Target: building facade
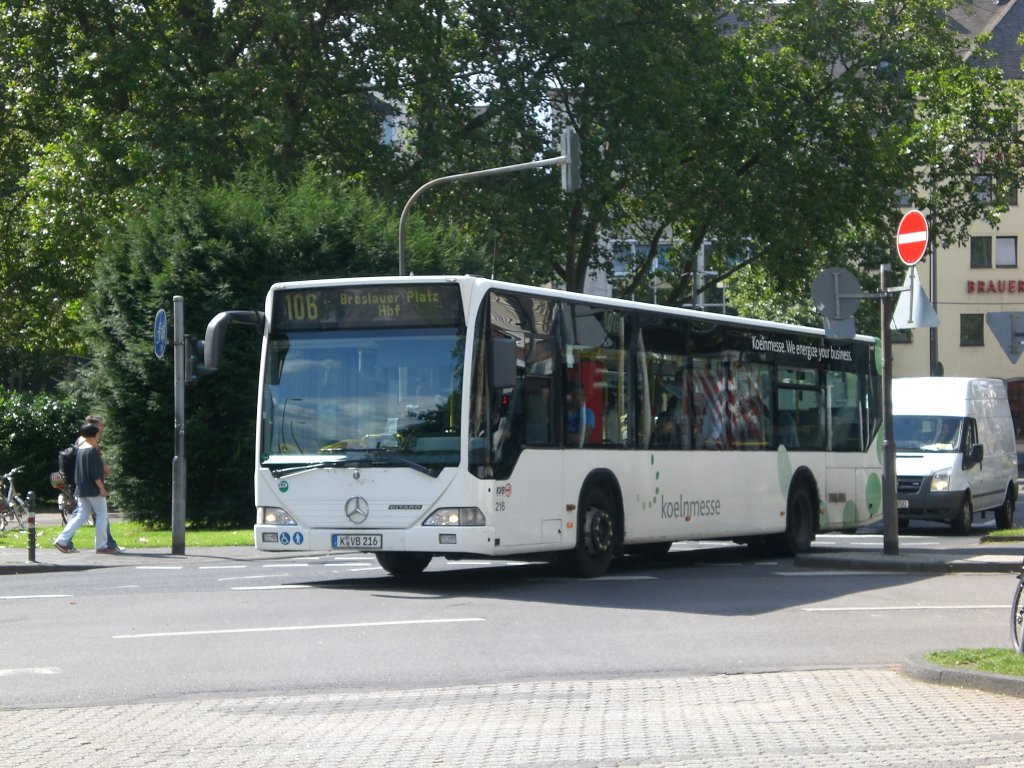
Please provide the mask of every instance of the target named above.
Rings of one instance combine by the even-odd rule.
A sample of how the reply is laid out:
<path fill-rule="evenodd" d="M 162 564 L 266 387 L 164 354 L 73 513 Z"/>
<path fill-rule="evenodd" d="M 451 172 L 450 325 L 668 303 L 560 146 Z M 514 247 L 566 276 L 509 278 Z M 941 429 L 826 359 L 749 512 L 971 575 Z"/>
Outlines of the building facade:
<path fill-rule="evenodd" d="M 1014 363 L 985 320 L 988 313 L 1024 312 L 1024 270 L 1019 249 L 1024 237 L 1024 214 L 1018 195 L 1008 201 L 1010 206 L 995 228 L 983 221 L 972 225 L 969 242 L 951 247 L 933 247 L 916 267 L 922 284 L 940 318 L 937 329 L 918 329 L 897 334 L 894 340 L 893 371 L 895 376 L 925 376 L 940 372 L 946 376 L 997 377 L 1007 382 L 1020 447 L 1024 450 L 1024 357 Z M 953 23 L 966 35 L 992 33 L 990 47 L 1006 77 L 1021 78 L 1024 50 L 1017 39 L 1024 30 L 1024 0 L 969 3 L 953 12 Z M 901 284 L 906 270 L 896 269 L 892 282 Z"/>

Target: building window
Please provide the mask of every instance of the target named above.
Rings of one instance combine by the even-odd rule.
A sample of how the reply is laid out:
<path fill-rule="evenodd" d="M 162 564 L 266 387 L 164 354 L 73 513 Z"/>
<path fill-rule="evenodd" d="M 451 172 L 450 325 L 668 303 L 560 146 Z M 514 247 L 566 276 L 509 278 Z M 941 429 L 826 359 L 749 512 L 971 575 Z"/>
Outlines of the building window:
<path fill-rule="evenodd" d="M 970 267 L 974 269 L 992 268 L 992 241 L 991 237 L 985 237 L 975 236 L 970 238 Z"/>
<path fill-rule="evenodd" d="M 996 255 L 995 264 L 997 268 L 1015 268 L 1017 265 L 1017 237 L 996 237 Z"/>
<path fill-rule="evenodd" d="M 964 347 L 973 346 L 984 346 L 984 314 L 960 314 L 960 346 Z"/>
<path fill-rule="evenodd" d="M 983 204 L 990 204 L 993 199 L 993 193 L 994 181 L 991 175 L 978 175 L 973 178 L 974 195 L 977 201 Z"/>
<path fill-rule="evenodd" d="M 890 339 L 893 344 L 909 344 L 913 342 L 912 330 L 908 329 L 892 329 Z"/>

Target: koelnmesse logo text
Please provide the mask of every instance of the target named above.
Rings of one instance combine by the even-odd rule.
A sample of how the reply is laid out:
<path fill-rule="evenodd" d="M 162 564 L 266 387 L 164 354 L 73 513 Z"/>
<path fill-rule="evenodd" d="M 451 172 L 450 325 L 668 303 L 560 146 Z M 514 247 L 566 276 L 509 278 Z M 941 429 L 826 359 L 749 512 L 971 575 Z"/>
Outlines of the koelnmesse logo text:
<path fill-rule="evenodd" d="M 721 514 L 721 500 L 717 498 L 705 499 L 686 499 L 682 496 L 675 500 L 661 498 L 661 515 L 662 519 L 671 518 L 684 518 L 717 516 Z"/>

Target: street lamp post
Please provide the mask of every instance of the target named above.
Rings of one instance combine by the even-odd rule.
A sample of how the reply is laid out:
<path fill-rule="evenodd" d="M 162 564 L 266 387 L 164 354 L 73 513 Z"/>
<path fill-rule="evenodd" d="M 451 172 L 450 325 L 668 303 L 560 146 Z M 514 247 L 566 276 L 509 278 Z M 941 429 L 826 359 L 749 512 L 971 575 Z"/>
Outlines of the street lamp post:
<path fill-rule="evenodd" d="M 434 179 L 424 184 L 411 195 L 402 211 L 399 224 L 399 256 L 398 275 L 404 277 L 407 273 L 406 250 L 406 237 L 407 219 L 413 203 L 422 193 L 435 186 L 448 182 L 502 174 L 556 165 L 564 166 L 562 177 L 563 190 L 568 192 L 577 191 L 579 184 L 579 169 L 580 163 L 578 135 L 570 126 L 563 131 L 561 142 L 562 155 L 557 157 L 493 168 L 450 175 Z"/>

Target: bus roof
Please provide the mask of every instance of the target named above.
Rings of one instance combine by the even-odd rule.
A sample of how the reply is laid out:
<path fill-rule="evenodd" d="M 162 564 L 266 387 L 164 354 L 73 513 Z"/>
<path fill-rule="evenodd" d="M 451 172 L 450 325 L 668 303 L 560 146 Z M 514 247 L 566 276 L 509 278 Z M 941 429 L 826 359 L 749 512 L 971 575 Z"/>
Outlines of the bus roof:
<path fill-rule="evenodd" d="M 562 300 L 583 301 L 597 305 L 626 310 L 651 312 L 700 320 L 708 320 L 748 328 L 768 329 L 789 332 L 797 331 L 826 338 L 824 328 L 778 322 L 650 303 L 574 292 L 555 288 L 531 286 L 470 275 L 386 276 L 335 278 L 282 282 L 272 285 L 270 291 L 294 289 L 328 285 L 410 285 L 440 283 L 459 285 L 464 298 L 493 288 Z M 854 338 L 862 342 L 876 343 L 877 337 L 858 333 Z"/>

